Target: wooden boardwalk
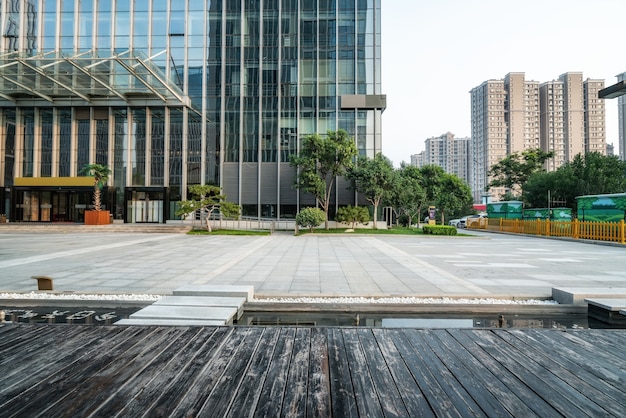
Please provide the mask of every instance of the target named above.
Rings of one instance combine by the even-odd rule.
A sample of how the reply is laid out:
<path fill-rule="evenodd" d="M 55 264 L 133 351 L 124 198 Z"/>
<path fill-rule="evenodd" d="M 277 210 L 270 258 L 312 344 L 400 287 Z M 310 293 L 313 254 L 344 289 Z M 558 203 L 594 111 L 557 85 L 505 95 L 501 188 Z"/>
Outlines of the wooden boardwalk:
<path fill-rule="evenodd" d="M 533 417 L 626 416 L 626 330 L 472 329 L 425 330 L 407 329 L 292 327 L 169 327 L 33 325 L 0 326 L 0 417 L 66 416 L 71 417 L 173 417 L 316 416 L 321 417 L 498 416 Z"/>

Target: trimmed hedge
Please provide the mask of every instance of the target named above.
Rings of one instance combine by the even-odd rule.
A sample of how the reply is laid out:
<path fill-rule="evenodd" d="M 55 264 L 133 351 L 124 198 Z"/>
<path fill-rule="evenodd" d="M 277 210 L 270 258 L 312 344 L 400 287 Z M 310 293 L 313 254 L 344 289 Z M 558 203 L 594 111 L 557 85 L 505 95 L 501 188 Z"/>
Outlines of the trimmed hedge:
<path fill-rule="evenodd" d="M 437 235 L 457 235 L 457 228 L 453 226 L 439 225 L 426 225 L 422 228 L 424 234 Z"/>

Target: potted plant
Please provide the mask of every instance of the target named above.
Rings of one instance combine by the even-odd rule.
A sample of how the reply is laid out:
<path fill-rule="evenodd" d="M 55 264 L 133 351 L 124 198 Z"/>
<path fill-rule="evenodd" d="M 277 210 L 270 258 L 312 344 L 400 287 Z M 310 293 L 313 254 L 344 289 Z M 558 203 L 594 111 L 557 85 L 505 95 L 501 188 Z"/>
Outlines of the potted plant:
<path fill-rule="evenodd" d="M 99 164 L 87 164 L 82 168 L 81 173 L 90 176 L 94 177 L 93 210 L 86 210 L 84 214 L 84 221 L 86 225 L 101 225 L 110 223 L 110 211 L 101 209 L 101 189 L 107 182 L 111 171 L 108 166 Z"/>

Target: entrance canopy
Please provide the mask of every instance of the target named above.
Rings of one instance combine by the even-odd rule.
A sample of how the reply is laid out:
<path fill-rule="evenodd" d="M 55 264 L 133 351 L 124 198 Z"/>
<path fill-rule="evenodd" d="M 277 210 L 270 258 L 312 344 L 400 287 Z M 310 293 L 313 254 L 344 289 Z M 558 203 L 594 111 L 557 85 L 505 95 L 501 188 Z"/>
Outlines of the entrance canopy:
<path fill-rule="evenodd" d="M 140 51 L 128 50 L 118 53 L 113 51 L 107 55 L 92 50 L 71 56 L 59 50 L 32 56 L 18 52 L 0 55 L 0 101 L 8 101 L 14 105 L 33 100 L 44 100 L 53 105 L 80 105 L 77 101 L 84 101 L 83 105 L 115 105 L 115 101 L 126 105 L 151 103 L 155 102 L 164 105 L 191 107 L 191 100 L 175 84 L 168 80 L 164 72 L 153 63 L 152 59 L 165 53 L 164 51 L 149 58 Z"/>

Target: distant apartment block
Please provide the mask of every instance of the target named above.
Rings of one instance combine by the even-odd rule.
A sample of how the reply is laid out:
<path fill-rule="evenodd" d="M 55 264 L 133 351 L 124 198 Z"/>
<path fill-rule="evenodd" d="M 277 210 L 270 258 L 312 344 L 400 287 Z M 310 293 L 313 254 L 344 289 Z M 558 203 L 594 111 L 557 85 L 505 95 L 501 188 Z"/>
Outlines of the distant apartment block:
<path fill-rule="evenodd" d="M 562 74 L 558 79 L 542 83 L 525 79 L 525 73 L 512 72 L 500 80 L 488 80 L 471 90 L 471 133 L 470 184 L 475 202 L 483 201 L 484 190 L 491 180 L 488 175 L 489 168 L 508 155 L 528 149 L 540 148 L 546 152 L 554 151 L 555 155 L 546 165 L 546 170 L 552 171 L 574 158 L 577 154 L 594 151 L 606 154 L 606 144 L 604 100 L 598 99 L 598 91 L 604 87 L 604 80 L 584 80 L 581 72 L 570 72 Z M 502 187 L 489 190 L 490 198 L 496 202 L 505 191 Z"/>
<path fill-rule="evenodd" d="M 619 135 L 619 151 L 620 159 L 626 160 L 626 95 L 621 95 L 623 96 L 618 97 L 618 113 Z M 617 75 L 618 82 L 626 81 L 626 72 Z"/>
<path fill-rule="evenodd" d="M 420 153 L 411 156 L 411 164 L 418 167 L 426 165 L 436 165 L 442 167 L 445 172 L 453 174 L 469 183 L 470 179 L 469 168 L 469 152 L 470 138 L 455 138 L 454 134 L 448 132 L 438 137 L 432 137 L 425 140 L 425 150 Z"/>

